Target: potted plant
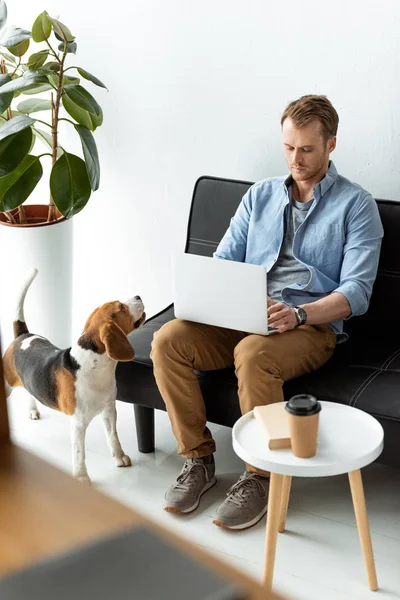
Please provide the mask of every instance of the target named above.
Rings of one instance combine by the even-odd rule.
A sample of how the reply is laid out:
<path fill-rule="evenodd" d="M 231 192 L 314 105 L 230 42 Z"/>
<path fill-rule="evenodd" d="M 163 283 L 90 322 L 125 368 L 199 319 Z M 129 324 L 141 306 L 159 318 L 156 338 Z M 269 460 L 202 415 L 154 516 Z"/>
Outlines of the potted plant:
<path fill-rule="evenodd" d="M 105 89 L 104 84 L 85 69 L 70 63 L 77 50 L 76 40 L 67 26 L 44 11 L 36 19 L 30 31 L 14 27 L 6 27 L 7 9 L 5 2 L 0 0 L 0 244 L 2 288 L 10 290 L 31 266 L 39 268 L 40 276 L 30 292 L 35 308 L 31 308 L 38 334 L 53 336 L 52 341 L 61 343 L 67 340 L 55 339 L 60 328 L 60 314 L 63 321 L 63 334 L 58 336 L 64 338 L 71 325 L 67 313 L 71 311 L 72 251 L 72 230 L 70 219 L 85 207 L 93 191 L 98 190 L 100 178 L 99 159 L 93 133 L 103 122 L 102 109 L 94 97 L 82 84 L 82 79 Z M 63 121 L 74 129 L 81 142 L 82 157 L 69 152 L 60 142 L 59 125 Z M 49 165 L 49 183 L 48 196 L 42 204 L 26 203 L 42 177 L 47 161 Z M 28 55 L 32 41 L 42 45 Z M 57 332 L 49 331 L 51 321 Z"/>

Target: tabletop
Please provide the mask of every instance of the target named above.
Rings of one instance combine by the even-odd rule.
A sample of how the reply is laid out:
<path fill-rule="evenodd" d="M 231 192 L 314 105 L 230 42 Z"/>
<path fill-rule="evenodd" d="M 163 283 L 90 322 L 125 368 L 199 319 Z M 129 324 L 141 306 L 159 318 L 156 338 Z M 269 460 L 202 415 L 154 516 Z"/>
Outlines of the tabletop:
<path fill-rule="evenodd" d="M 356 408 L 331 402 L 321 401 L 322 409 L 320 413 L 317 452 L 315 457 L 305 459 L 294 456 L 290 449 L 280 450 L 269 450 L 267 440 L 261 424 L 256 420 L 252 411 L 241 417 L 234 426 L 232 431 L 234 451 L 241 459 L 257 468 L 279 474 L 302 477 L 319 477 L 335 475 L 346 473 L 359 469 L 373 462 L 382 452 L 384 435 L 382 426 L 374 417 Z"/>

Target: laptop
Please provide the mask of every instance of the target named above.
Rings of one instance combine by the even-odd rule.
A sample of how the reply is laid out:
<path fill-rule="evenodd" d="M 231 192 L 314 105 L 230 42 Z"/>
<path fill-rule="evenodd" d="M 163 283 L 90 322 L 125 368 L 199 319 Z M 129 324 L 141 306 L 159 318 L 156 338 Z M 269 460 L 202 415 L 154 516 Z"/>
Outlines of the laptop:
<path fill-rule="evenodd" d="M 267 274 L 265 268 L 261 266 L 183 253 L 172 253 L 172 268 L 174 292 L 174 311 L 177 318 L 256 334 L 265 335 L 276 333 L 277 329 L 268 327 L 267 304 Z"/>

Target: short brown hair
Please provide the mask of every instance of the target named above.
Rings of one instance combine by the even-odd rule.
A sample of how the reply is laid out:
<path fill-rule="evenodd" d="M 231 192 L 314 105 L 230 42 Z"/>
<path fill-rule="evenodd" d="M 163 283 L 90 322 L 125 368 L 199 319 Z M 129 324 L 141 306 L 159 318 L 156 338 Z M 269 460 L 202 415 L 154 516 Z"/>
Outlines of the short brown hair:
<path fill-rule="evenodd" d="M 281 126 L 287 117 L 292 119 L 294 125 L 298 128 L 306 125 L 314 120 L 319 120 L 321 124 L 323 136 L 326 142 L 330 138 L 336 136 L 339 122 L 339 117 L 336 110 L 326 96 L 320 95 L 306 95 L 288 104 L 281 118 Z"/>

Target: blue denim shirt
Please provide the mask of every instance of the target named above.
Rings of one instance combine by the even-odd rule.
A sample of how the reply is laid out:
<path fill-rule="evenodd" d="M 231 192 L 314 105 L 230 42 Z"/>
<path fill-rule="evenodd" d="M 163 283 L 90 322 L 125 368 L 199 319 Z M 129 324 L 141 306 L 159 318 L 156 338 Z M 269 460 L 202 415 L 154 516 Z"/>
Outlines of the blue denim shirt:
<path fill-rule="evenodd" d="M 315 186 L 313 194 L 314 201 L 303 223 L 298 228 L 293 239 L 293 256 L 308 268 L 310 276 L 307 285 L 294 284 L 283 288 L 282 295 L 283 301 L 292 306 L 316 301 L 335 291 L 345 296 L 349 302 L 353 316 L 360 315 L 367 311 L 377 271 L 383 230 L 376 202 L 367 191 L 338 174 L 334 165 L 331 161 L 326 176 Z M 289 199 L 289 188 L 292 182 L 291 176 L 265 179 L 253 185 L 244 196 L 230 224 L 213 257 L 261 265 L 268 272 L 278 258 L 284 235 L 284 220 L 288 213 Z M 343 319 L 330 324 L 337 335 L 343 332 Z M 339 338 L 348 337 L 343 334 Z"/>

